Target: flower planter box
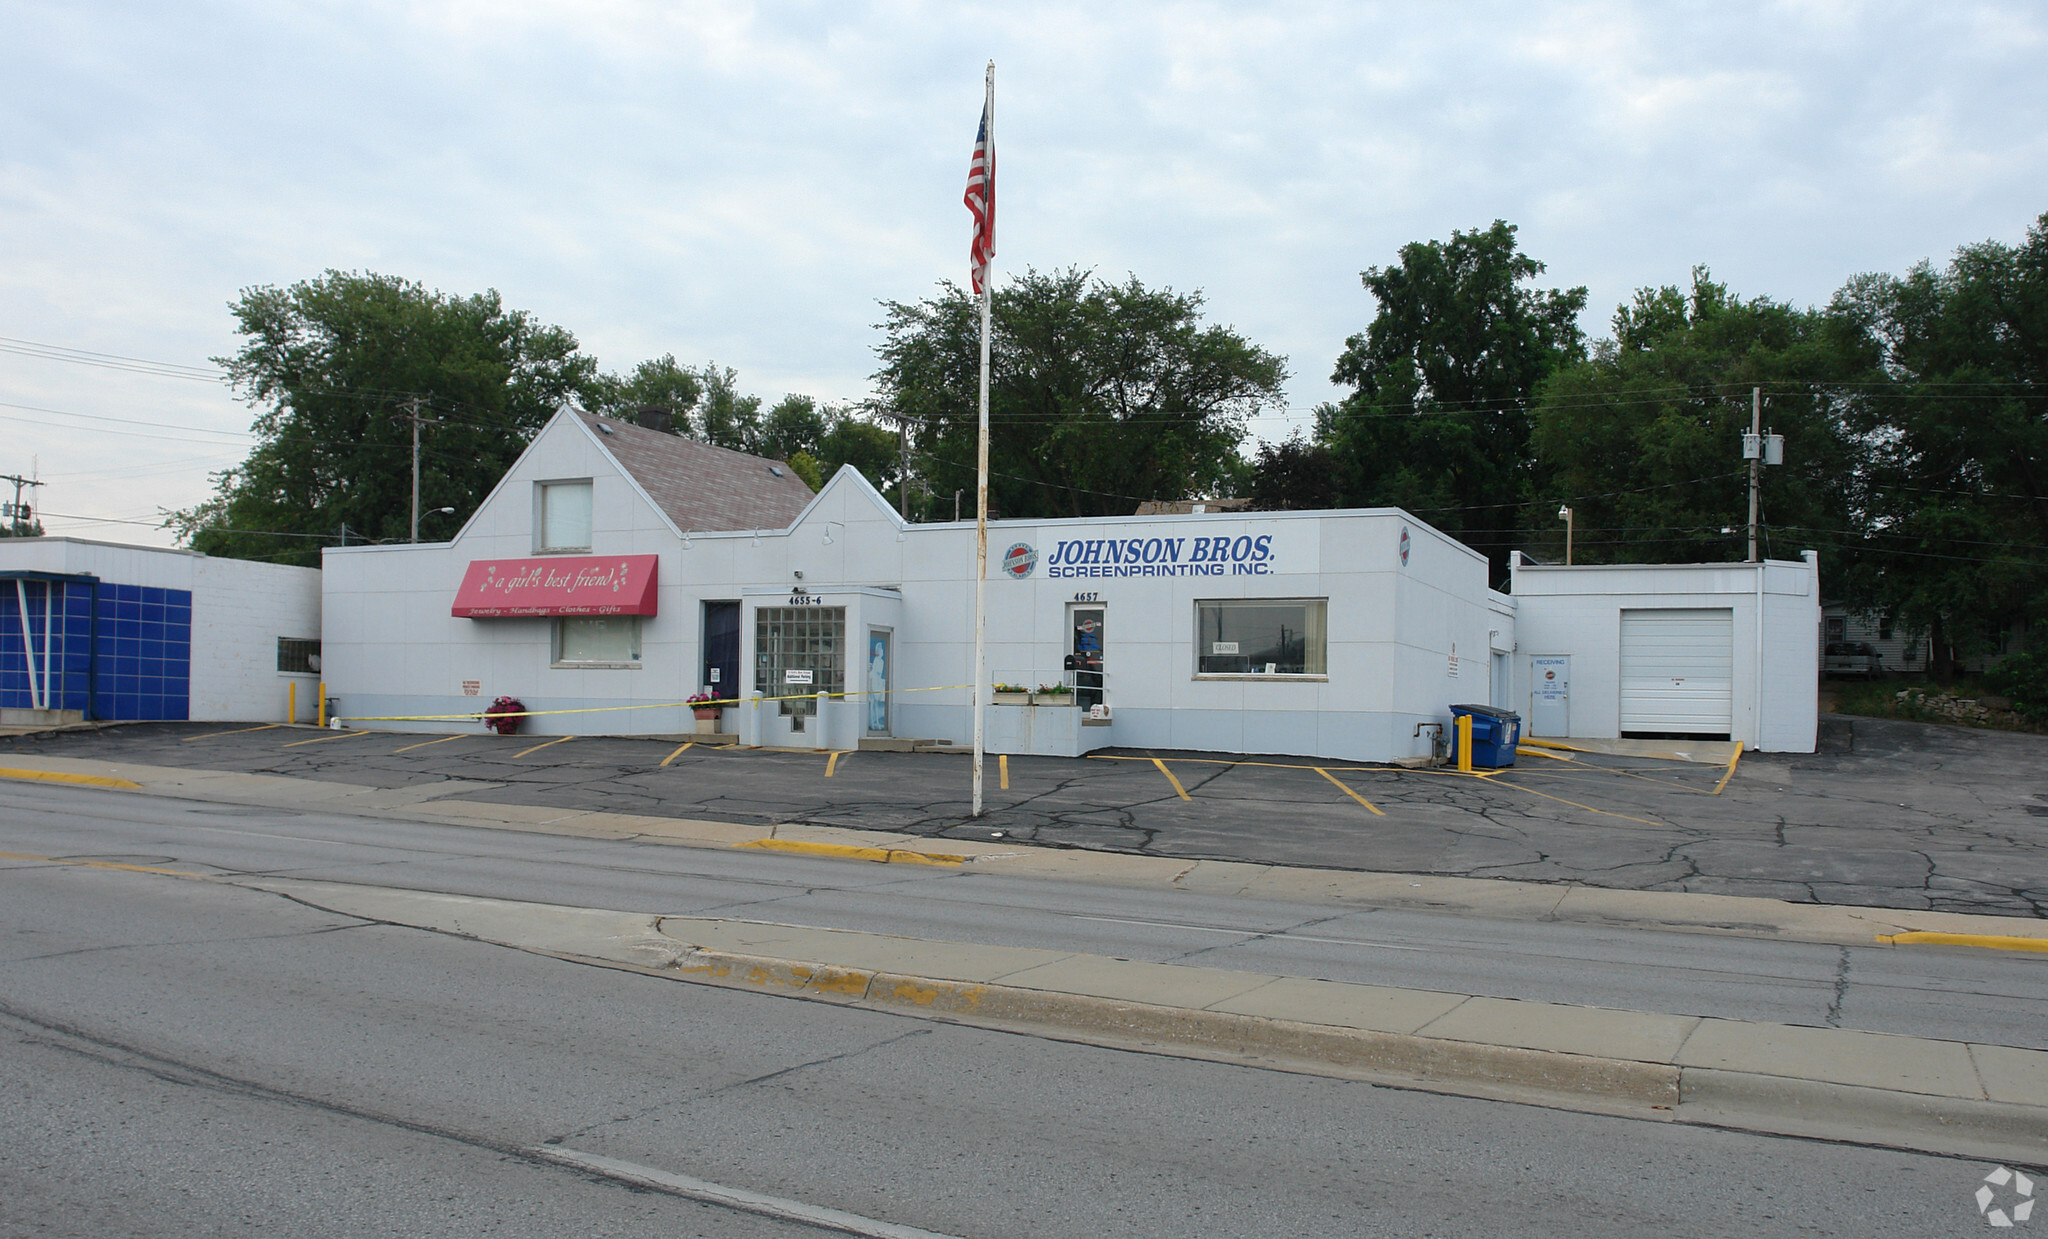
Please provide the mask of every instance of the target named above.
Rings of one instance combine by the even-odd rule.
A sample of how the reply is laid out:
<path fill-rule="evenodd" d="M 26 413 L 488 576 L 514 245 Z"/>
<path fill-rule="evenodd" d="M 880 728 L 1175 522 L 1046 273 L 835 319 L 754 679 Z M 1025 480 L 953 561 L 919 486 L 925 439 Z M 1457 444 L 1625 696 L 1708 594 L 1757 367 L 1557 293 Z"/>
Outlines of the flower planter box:
<path fill-rule="evenodd" d="M 1031 701 L 1031 694 L 1027 692 L 1018 693 L 1004 692 L 995 692 L 993 696 L 995 705 L 1029 705 Z"/>
<path fill-rule="evenodd" d="M 1074 706 L 1076 698 L 1073 693 L 1035 693 L 1030 693 L 1030 704 L 1037 706 Z"/>

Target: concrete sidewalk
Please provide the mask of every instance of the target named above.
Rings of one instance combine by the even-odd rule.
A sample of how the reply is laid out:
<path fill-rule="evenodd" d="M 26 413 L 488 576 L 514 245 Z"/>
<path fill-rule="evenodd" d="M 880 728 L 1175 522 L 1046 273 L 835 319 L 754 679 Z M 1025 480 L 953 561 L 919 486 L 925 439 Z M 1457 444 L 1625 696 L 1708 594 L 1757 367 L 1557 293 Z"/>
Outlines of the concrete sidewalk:
<path fill-rule="evenodd" d="M 2048 1164 L 2048 1052 L 1893 1035 L 1526 1002 L 1029 949 L 943 942 L 767 923 L 577 908 L 298 880 L 235 879 L 242 885 L 364 920 L 450 933 L 551 956 L 654 975 L 1101 1045 L 1604 1113 L 1889 1146 L 2027 1165 Z"/>

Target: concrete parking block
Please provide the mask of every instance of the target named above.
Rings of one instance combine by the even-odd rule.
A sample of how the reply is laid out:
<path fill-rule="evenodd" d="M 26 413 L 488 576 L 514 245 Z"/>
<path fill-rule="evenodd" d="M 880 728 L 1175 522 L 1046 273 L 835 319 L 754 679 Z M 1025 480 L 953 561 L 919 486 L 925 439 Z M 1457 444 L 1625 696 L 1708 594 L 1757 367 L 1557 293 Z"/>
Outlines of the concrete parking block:
<path fill-rule="evenodd" d="M 1418 1030 L 1422 1036 L 1647 1062 L 1670 1063 L 1699 1022 L 1698 1018 L 1475 996 Z"/>
<path fill-rule="evenodd" d="M 1984 1094 L 1968 1048 L 1965 1044 L 1858 1031 L 1705 1019 L 1677 1054 L 1678 1065 L 1778 1076 L 1956 1098 L 1982 1098 Z"/>
<path fill-rule="evenodd" d="M 1200 1009 L 1220 1003 L 1277 979 L 1269 975 L 1079 955 L 998 977 L 1005 986 L 1046 990 L 1163 1006 Z"/>
<path fill-rule="evenodd" d="M 2048 1108 L 2048 1053 L 2002 1046 L 1970 1045 L 1969 1050 L 1989 1100 Z"/>
<path fill-rule="evenodd" d="M 1210 1005 L 1207 1009 L 1272 1019 L 1384 1032 L 1413 1033 L 1469 999 L 1466 995 L 1402 989 L 1295 977 L 1280 977 L 1264 985 Z"/>

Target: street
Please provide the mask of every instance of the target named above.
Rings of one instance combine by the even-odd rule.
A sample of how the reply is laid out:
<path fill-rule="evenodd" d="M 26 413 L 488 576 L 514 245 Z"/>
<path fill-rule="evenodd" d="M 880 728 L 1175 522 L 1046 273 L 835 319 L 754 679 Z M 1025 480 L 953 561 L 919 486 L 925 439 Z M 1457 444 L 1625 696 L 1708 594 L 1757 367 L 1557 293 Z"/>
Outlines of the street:
<path fill-rule="evenodd" d="M 10 1031 L 0 1065 L 0 1112 L 15 1137 L 0 1165 L 0 1225 L 20 1234 L 801 1234 L 815 1229 L 629 1186 L 543 1160 L 549 1147 L 945 1235 L 1937 1234 L 1981 1225 L 1969 1196 L 1988 1167 L 1975 1162 L 1463 1098 L 1080 1045 L 651 978 L 318 911 L 273 895 L 156 872 L 263 873 L 594 906 L 735 915 L 960 940 L 1076 945 L 1130 956 L 1393 980 L 1660 1010 L 1731 1010 L 1932 1035 L 1993 1020 L 2023 1036 L 2043 994 L 2040 958 L 1951 953 L 1887 969 L 1880 951 L 1460 919 L 1446 946 L 1447 918 L 1151 893 L 789 857 L 206 805 L 67 787 L 0 784 L 0 850 L 92 863 L 2 862 L 0 1013 Z"/>

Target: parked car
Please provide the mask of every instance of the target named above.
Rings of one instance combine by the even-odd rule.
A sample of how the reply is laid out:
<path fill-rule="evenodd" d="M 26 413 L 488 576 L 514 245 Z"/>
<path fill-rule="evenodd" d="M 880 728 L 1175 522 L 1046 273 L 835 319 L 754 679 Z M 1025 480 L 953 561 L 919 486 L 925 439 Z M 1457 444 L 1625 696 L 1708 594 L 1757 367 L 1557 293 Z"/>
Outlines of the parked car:
<path fill-rule="evenodd" d="M 1874 679 L 1882 670 L 1879 654 L 1870 644 L 1859 642 L 1832 642 L 1825 646 L 1822 670 L 1824 677 Z"/>

